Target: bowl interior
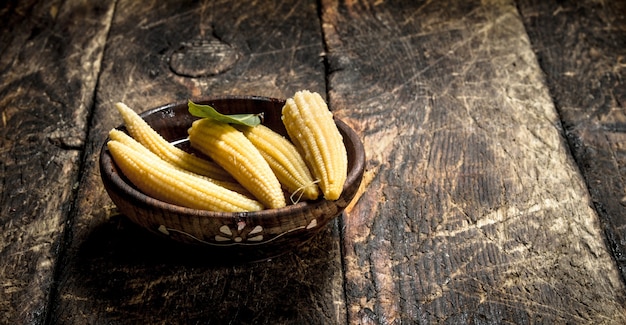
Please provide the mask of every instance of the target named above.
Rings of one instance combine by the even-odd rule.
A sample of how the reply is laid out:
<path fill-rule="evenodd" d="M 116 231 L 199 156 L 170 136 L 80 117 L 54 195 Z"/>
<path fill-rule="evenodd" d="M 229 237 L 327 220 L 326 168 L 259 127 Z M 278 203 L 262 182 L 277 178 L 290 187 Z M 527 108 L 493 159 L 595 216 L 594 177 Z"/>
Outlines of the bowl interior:
<path fill-rule="evenodd" d="M 281 111 L 284 104 L 284 100 L 260 97 L 227 97 L 223 98 L 218 98 L 193 101 L 198 104 L 211 105 L 222 114 L 262 114 L 263 118 L 261 123 L 284 136 L 288 136 L 281 119 Z M 169 104 L 146 111 L 140 114 L 146 121 L 150 125 L 166 139 L 170 142 L 186 138 L 188 129 L 197 117 L 191 116 L 188 112 L 188 107 L 186 102 L 182 103 Z"/>

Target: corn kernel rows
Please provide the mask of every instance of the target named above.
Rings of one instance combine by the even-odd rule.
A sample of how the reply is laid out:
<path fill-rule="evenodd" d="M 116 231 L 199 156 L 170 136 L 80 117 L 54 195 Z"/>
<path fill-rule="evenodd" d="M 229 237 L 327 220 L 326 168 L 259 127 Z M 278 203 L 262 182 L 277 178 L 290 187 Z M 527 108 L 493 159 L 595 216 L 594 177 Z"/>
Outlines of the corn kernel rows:
<path fill-rule="evenodd" d="M 253 127 L 233 126 L 207 118 L 196 120 L 188 131 L 191 145 L 215 161 L 208 161 L 187 153 L 173 146 L 152 129 L 142 118 L 124 104 L 116 104 L 132 137 L 118 130 L 111 130 L 109 147 L 114 159 L 131 182 L 147 194 L 164 201 L 187 207 L 219 211 L 255 211 L 261 208 L 278 208 L 287 206 L 283 188 L 290 194 L 292 202 L 302 199 L 309 200 L 315 199 L 320 196 L 319 187 L 326 199 L 335 200 L 340 196 L 347 174 L 347 155 L 341 136 L 323 99 L 316 93 L 302 91 L 295 94 L 294 98 L 288 99 L 282 111 L 284 123 L 293 143 L 263 125 Z"/>
<path fill-rule="evenodd" d="M 280 208 L 286 206 L 284 195 L 279 181 L 268 164 L 260 153 L 248 139 L 239 131 L 230 125 L 210 118 L 203 118 L 193 122 L 192 126 L 188 131 L 191 145 L 212 159 L 226 170 L 245 188 L 249 191 L 268 208 Z"/>
<path fill-rule="evenodd" d="M 262 204 L 243 195 L 225 188 L 216 184 L 177 169 L 151 152 L 141 152 L 128 145 L 116 140 L 110 140 L 107 145 L 112 156 L 124 174 L 133 184 L 152 197 L 170 203 L 191 208 L 228 212 L 258 211 L 264 208 Z"/>
<path fill-rule="evenodd" d="M 194 173 L 206 176 L 212 179 L 232 182 L 234 180 L 224 169 L 212 162 L 200 158 L 190 154 L 177 147 L 172 145 L 146 123 L 141 117 L 125 104 L 121 103 L 116 103 L 115 105 L 123 119 L 126 127 L 131 136 L 154 153 L 164 160 Z"/>
<path fill-rule="evenodd" d="M 340 197 L 347 175 L 347 154 L 342 137 L 325 102 L 319 94 L 304 90 L 296 93 L 293 98 L 288 99 L 282 111 L 282 119 L 289 135 L 308 163 L 312 173 L 320 181 L 319 185 L 326 199 L 335 200 Z"/>

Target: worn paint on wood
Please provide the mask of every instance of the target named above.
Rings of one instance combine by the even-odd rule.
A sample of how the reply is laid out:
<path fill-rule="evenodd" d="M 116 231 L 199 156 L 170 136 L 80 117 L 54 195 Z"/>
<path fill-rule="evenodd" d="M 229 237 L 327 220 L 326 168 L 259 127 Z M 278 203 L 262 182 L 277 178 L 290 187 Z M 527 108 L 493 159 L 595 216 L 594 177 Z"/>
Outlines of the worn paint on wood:
<path fill-rule="evenodd" d="M 350 322 L 359 324 L 437 322 L 463 323 L 608 322 L 626 319 L 623 307 L 624 288 L 602 239 L 602 234 L 584 184 L 564 140 L 559 119 L 514 3 L 506 1 L 464 1 L 462 6 L 455 1 L 351 3 L 324 1 L 323 24 L 328 47 L 330 103 L 339 116 L 357 127 L 364 139 L 368 158 L 367 187 L 359 201 L 344 218 L 346 291 Z"/>

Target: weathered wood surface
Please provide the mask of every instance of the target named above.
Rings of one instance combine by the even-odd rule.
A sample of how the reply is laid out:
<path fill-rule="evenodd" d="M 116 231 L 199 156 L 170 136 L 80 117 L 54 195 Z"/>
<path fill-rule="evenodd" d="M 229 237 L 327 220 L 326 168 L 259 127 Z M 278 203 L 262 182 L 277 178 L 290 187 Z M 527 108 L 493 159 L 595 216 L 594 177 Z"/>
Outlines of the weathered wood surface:
<path fill-rule="evenodd" d="M 609 244 L 624 279 L 626 279 L 626 151 L 626 51 L 626 1 L 561 1 L 557 3 L 548 1 L 520 1 L 519 7 L 542 68 L 546 75 L 548 85 L 561 118 L 572 151 L 585 178 Z"/>
<path fill-rule="evenodd" d="M 154 2 L 150 5 L 130 0 L 117 2 L 97 90 L 97 100 L 85 154 L 84 176 L 80 185 L 72 230 L 59 271 L 58 290 L 51 303 L 51 323 L 67 324 L 120 323 L 174 324 L 213 323 L 254 324 L 303 323 L 334 324 L 346 320 L 338 232 L 336 226 L 327 229 L 307 246 L 293 254 L 258 264 L 223 266 L 221 261 L 200 251 L 177 247 L 144 234 L 124 218 L 115 215 L 115 209 L 102 187 L 97 168 L 97 155 L 108 130 L 122 122 L 113 105 L 118 100 L 139 111 L 169 102 L 195 97 L 223 95 L 257 95 L 286 98 L 299 89 L 307 88 L 325 94 L 324 66 L 320 54 L 324 51 L 315 1 L 288 1 L 272 7 L 264 2 L 220 1 L 204 4 L 193 1 Z M 207 60 L 219 69 L 206 69 Z"/>
<path fill-rule="evenodd" d="M 624 2 L 561 2 L 557 5 L 534 1 L 306 1 L 171 1 L 143 3 L 127 0 L 91 2 L 75 1 L 13 1 L 0 8 L 0 103 L 2 111 L 0 225 L 0 324 L 99 324 L 176 323 L 298 324 L 527 323 L 626 323 L 626 291 L 617 266 L 623 266 L 623 172 L 622 135 L 624 91 Z M 303 87 L 326 94 L 333 110 L 363 135 L 369 164 L 359 200 L 336 222 L 307 246 L 267 262 L 248 265 L 223 264 L 211 256 L 154 238 L 117 213 L 100 182 L 96 158 L 108 130 L 121 122 L 112 104 L 122 100 L 138 111 L 168 102 L 209 95 L 238 94 L 286 97 Z"/>
<path fill-rule="evenodd" d="M 323 27 L 329 50 L 329 100 L 338 115 L 356 127 L 363 135 L 369 161 L 367 187 L 358 204 L 344 217 L 345 283 L 349 321 L 356 324 L 427 323 L 621 323 L 626 321 L 623 285 L 603 241 L 597 219 L 578 169 L 569 155 L 560 122 L 515 5 L 509 1 L 453 1 L 350 3 L 324 0 Z"/>
<path fill-rule="evenodd" d="M 0 145 L 0 324 L 26 324 L 43 322 L 58 256 L 58 247 L 64 240 L 65 223 L 75 195 L 85 138 L 87 119 L 93 103 L 94 90 L 107 31 L 107 25 L 112 9 L 105 4 L 77 1 L 8 1 L 0 11 L 0 107 L 2 114 Z"/>

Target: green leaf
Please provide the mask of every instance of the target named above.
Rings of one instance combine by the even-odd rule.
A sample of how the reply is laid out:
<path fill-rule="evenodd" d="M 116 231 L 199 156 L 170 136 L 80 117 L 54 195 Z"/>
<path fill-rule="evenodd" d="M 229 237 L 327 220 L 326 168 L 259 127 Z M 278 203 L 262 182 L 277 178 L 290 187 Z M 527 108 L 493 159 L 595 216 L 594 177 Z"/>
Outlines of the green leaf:
<path fill-rule="evenodd" d="M 203 105 L 197 104 L 189 100 L 188 103 L 188 110 L 190 114 L 197 117 L 206 118 L 211 118 L 225 123 L 242 125 L 249 126 L 255 126 L 261 123 L 261 118 L 262 114 L 234 114 L 228 115 L 220 113 L 212 107 L 208 105 Z"/>

